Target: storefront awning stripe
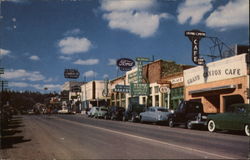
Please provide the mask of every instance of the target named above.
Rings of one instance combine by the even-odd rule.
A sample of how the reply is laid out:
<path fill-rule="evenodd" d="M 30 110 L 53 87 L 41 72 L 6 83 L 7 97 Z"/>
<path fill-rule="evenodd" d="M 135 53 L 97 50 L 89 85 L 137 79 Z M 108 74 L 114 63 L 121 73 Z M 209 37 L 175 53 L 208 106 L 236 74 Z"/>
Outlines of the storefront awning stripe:
<path fill-rule="evenodd" d="M 189 91 L 189 94 L 194 94 L 206 92 L 213 91 L 215 91 L 227 89 L 235 89 L 236 87 L 236 85 L 224 85 L 226 86 L 222 86 L 210 88 L 206 88 L 197 90 Z"/>

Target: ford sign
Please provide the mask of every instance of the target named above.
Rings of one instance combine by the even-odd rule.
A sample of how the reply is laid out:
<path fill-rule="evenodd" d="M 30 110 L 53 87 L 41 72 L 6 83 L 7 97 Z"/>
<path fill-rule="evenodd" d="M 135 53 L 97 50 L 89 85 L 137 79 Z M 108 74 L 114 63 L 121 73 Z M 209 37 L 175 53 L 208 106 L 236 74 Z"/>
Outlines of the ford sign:
<path fill-rule="evenodd" d="M 135 66 L 135 62 L 131 59 L 127 58 L 120 58 L 122 59 L 118 59 L 117 62 L 116 61 L 118 67 L 120 67 L 120 70 L 124 71 L 128 71 L 131 70 L 132 67 Z"/>

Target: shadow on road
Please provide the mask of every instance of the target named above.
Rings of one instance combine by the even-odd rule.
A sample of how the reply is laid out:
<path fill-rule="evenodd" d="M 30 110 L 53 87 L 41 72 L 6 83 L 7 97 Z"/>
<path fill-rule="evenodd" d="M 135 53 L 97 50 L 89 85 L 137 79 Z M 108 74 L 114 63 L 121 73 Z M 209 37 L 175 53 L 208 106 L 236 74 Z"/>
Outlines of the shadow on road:
<path fill-rule="evenodd" d="M 24 136 L 21 136 L 22 130 L 17 129 L 25 126 L 22 123 L 22 117 L 13 117 L 8 123 L 3 125 L 3 127 L 0 139 L 1 144 L 0 149 L 2 149 L 13 148 L 15 144 L 27 142 L 32 140 L 30 139 L 24 139 Z M 17 134 L 19 135 L 16 135 Z"/>

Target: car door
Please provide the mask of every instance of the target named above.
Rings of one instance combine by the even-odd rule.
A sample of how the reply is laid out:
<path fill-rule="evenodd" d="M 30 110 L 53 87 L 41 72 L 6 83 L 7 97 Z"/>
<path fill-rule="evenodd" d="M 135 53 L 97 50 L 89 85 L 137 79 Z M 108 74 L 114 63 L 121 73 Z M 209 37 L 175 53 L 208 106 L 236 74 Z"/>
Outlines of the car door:
<path fill-rule="evenodd" d="M 246 113 L 246 108 L 243 106 L 239 106 L 235 107 L 235 108 L 231 118 L 231 126 L 229 126 L 230 128 L 228 129 L 237 130 L 241 130 L 244 126 L 245 118 L 247 114 Z"/>
<path fill-rule="evenodd" d="M 152 107 L 150 110 L 149 114 L 149 118 L 150 122 L 156 122 L 157 118 L 156 120 L 157 116 L 156 118 L 156 109 Z"/>

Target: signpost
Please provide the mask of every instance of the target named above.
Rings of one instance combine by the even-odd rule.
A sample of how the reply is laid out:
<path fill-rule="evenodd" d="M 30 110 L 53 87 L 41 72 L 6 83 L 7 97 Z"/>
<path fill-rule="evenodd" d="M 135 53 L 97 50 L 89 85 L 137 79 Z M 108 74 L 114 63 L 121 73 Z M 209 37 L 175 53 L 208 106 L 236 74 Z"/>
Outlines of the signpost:
<path fill-rule="evenodd" d="M 189 31 L 185 31 L 185 36 L 187 36 L 192 43 L 192 59 L 194 63 L 199 65 L 203 65 L 205 64 L 205 60 L 204 59 L 200 57 L 199 52 L 199 42 L 201 39 L 202 38 L 206 36 L 206 33 L 204 32 L 202 32 L 198 30 L 193 30 Z"/>
<path fill-rule="evenodd" d="M 137 83 L 131 83 L 130 85 L 131 91 L 131 95 L 134 96 L 147 96 L 149 93 L 149 84 Z"/>
<path fill-rule="evenodd" d="M 117 65 L 120 69 L 122 71 L 128 71 L 132 69 L 132 68 L 135 64 L 135 63 L 132 59 L 126 58 L 120 58 L 122 59 L 118 59 L 116 63 L 117 63 Z"/>
<path fill-rule="evenodd" d="M 115 92 L 128 93 L 130 92 L 130 86 L 128 85 L 116 85 L 114 91 Z"/>
<path fill-rule="evenodd" d="M 74 69 L 65 69 L 64 72 L 64 77 L 66 78 L 75 79 L 79 78 L 80 74 L 78 70 Z"/>

